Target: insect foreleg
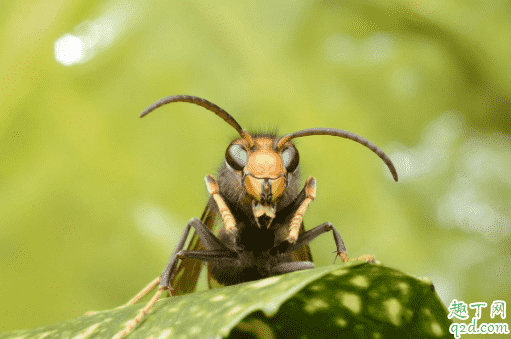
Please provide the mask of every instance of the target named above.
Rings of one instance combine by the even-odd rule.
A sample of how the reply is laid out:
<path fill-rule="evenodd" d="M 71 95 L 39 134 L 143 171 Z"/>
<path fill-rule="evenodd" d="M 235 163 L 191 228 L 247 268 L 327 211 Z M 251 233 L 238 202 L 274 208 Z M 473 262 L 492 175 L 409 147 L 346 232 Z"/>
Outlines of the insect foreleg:
<path fill-rule="evenodd" d="M 223 220 L 224 228 L 229 234 L 233 235 L 237 232 L 236 226 L 236 222 L 234 217 L 219 192 L 219 187 L 217 183 L 212 175 L 207 175 L 205 178 L 207 188 L 209 193 L 214 199 L 217 205 Z"/>
<path fill-rule="evenodd" d="M 315 178 L 309 177 L 305 183 L 304 188 L 306 196 L 296 211 L 295 214 L 291 220 L 289 228 L 289 234 L 287 238 L 287 242 L 294 244 L 297 240 L 299 235 L 299 231 L 301 227 L 304 215 L 311 201 L 315 199 L 316 193 L 316 183 Z"/>

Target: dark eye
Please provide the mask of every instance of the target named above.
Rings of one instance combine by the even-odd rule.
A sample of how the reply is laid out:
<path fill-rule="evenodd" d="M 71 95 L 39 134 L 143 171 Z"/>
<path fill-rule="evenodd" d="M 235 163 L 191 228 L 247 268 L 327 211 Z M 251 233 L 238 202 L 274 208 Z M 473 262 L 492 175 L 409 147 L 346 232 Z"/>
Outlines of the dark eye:
<path fill-rule="evenodd" d="M 227 148 L 225 157 L 228 164 L 234 169 L 239 171 L 243 169 L 246 165 L 248 160 L 248 156 L 247 152 L 243 146 L 238 144 L 233 144 Z"/>
<path fill-rule="evenodd" d="M 282 152 L 281 157 L 284 165 L 288 172 L 289 173 L 290 173 L 294 172 L 298 165 L 299 161 L 299 155 L 297 150 L 293 147 L 288 147 Z"/>

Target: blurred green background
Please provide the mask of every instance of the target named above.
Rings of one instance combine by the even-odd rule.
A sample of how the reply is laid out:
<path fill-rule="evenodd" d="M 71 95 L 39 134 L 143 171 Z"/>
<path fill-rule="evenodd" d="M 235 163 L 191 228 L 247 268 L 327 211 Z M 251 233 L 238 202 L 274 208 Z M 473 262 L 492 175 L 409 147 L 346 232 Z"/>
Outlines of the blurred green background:
<path fill-rule="evenodd" d="M 339 138 L 313 137 L 295 140 L 301 156 L 302 183 L 309 175 L 317 178 L 318 195 L 305 216 L 306 229 L 330 220 L 341 232 L 351 257 L 372 253 L 384 264 L 418 276 L 430 276 L 446 306 L 454 299 L 489 303 L 480 322 L 506 322 L 488 317 L 492 300 L 511 301 L 510 264 L 511 150 L 511 20 L 511 1 L 291 1 L 234 3 L 226 1 L 39 1 L 1 2 L 0 29 L 0 331 L 33 327 L 77 317 L 87 311 L 109 309 L 124 303 L 161 272 L 189 218 L 201 216 L 208 197 L 203 178 L 207 173 L 215 174 L 222 162 L 225 149 L 237 132 L 213 114 L 195 105 L 178 103 L 162 107 L 142 120 L 137 117 L 149 104 L 167 95 L 190 94 L 206 98 L 228 111 L 247 131 L 277 129 L 281 135 L 309 127 L 335 127 L 358 133 L 382 147 L 395 163 L 401 180 L 395 184 L 383 162 L 363 146 Z M 335 247 L 331 235 L 325 235 L 310 245 L 317 266 L 331 264 Z"/>

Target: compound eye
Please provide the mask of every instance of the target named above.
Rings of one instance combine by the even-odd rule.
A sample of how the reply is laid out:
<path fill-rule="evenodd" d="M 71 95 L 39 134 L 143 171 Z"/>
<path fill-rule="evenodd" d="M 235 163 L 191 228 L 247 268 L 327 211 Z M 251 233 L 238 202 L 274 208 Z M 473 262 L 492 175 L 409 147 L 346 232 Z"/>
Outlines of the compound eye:
<path fill-rule="evenodd" d="M 298 165 L 299 161 L 299 155 L 297 150 L 293 147 L 288 147 L 283 150 L 283 151 L 281 155 L 282 160 L 285 167 L 288 172 L 289 173 L 290 173 L 294 172 Z"/>
<path fill-rule="evenodd" d="M 227 148 L 225 157 L 228 164 L 234 169 L 239 171 L 243 169 L 247 165 L 248 159 L 248 155 L 246 149 L 242 145 L 236 144 L 232 144 Z"/>

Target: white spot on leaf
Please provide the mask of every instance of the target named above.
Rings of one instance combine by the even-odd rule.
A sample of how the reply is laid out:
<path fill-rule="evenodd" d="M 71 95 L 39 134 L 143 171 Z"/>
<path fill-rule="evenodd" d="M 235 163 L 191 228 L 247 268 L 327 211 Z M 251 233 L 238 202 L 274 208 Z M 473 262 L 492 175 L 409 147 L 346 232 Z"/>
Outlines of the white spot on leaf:
<path fill-rule="evenodd" d="M 367 294 L 372 298 L 377 298 L 379 295 L 379 293 L 374 289 Z"/>
<path fill-rule="evenodd" d="M 361 299 L 358 295 L 351 293 L 341 292 L 337 294 L 337 298 L 340 300 L 341 304 L 352 312 L 356 314 L 360 313 L 361 307 Z"/>
<path fill-rule="evenodd" d="M 401 304 L 397 299 L 393 298 L 390 298 L 383 302 L 383 303 L 386 313 L 391 323 L 397 326 L 401 325 L 402 312 L 403 314 L 403 308 Z"/>
<path fill-rule="evenodd" d="M 443 331 L 440 325 L 436 322 L 432 322 L 431 325 L 431 332 L 435 335 L 439 337 L 443 335 Z"/>
<path fill-rule="evenodd" d="M 280 277 L 270 277 L 272 278 L 265 279 L 251 285 L 251 287 L 255 288 L 259 288 L 267 286 L 273 284 L 279 280 L 280 280 Z"/>
<path fill-rule="evenodd" d="M 227 315 L 230 316 L 241 311 L 242 309 L 242 308 L 238 306 L 236 307 L 235 307 L 230 311 L 229 312 Z"/>
<path fill-rule="evenodd" d="M 324 289 L 324 285 L 321 285 L 317 284 L 312 286 L 309 288 L 313 291 L 320 291 Z"/>
<path fill-rule="evenodd" d="M 336 317 L 335 322 L 339 327 L 345 327 L 347 325 L 347 321 L 343 318 L 337 318 Z"/>
<path fill-rule="evenodd" d="M 346 269 L 341 269 L 330 273 L 331 275 L 336 276 L 341 276 L 346 274 L 350 271 Z"/>
<path fill-rule="evenodd" d="M 369 279 L 365 276 L 362 275 L 358 275 L 356 276 L 350 280 L 350 283 L 358 287 L 363 288 L 367 288 L 369 285 Z"/>
<path fill-rule="evenodd" d="M 305 307 L 304 305 L 304 310 L 310 314 L 322 309 L 327 309 L 329 306 L 327 302 L 326 302 L 322 299 L 316 298 L 314 298 L 307 301 Z"/>
<path fill-rule="evenodd" d="M 157 339 L 167 339 L 170 335 L 172 331 L 171 329 L 166 329 L 168 330 L 163 331 Z"/>
<path fill-rule="evenodd" d="M 219 295 L 215 297 L 209 300 L 213 301 L 219 301 L 224 299 L 227 297 L 224 295 Z"/>
<path fill-rule="evenodd" d="M 409 294 L 410 288 L 410 287 L 407 283 L 403 282 L 399 282 L 397 285 L 397 286 L 403 295 L 406 296 Z"/>

